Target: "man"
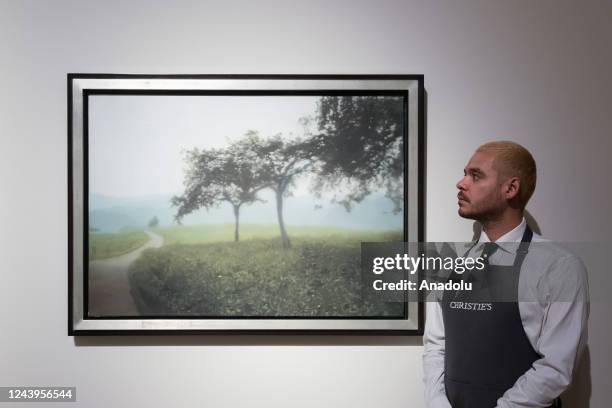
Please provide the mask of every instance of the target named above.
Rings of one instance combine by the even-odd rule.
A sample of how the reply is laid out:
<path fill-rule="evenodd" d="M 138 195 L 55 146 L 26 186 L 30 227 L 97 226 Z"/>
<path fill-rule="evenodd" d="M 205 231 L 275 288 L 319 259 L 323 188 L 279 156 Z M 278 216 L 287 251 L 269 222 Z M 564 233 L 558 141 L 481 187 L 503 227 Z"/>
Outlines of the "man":
<path fill-rule="evenodd" d="M 490 300 L 485 306 L 473 304 L 484 301 L 471 293 L 445 293 L 434 302 L 428 302 L 424 340 L 424 368 L 427 406 L 431 408 L 560 407 L 559 395 L 570 385 L 573 371 L 586 341 L 586 326 L 588 315 L 588 298 L 586 273 L 579 259 L 557 245 L 550 243 L 537 246 L 545 240 L 531 232 L 523 216 L 526 204 L 534 192 L 536 181 L 536 164 L 530 153 L 523 147 L 513 142 L 499 141 L 485 144 L 478 148 L 464 169 L 464 177 L 457 183 L 459 216 L 479 221 L 482 227 L 480 238 L 467 253 L 472 257 L 483 256 L 487 265 L 479 278 L 485 285 L 475 285 L 475 292 L 498 278 L 510 291 L 513 301 Z M 531 301 L 518 301 L 527 298 Z"/>

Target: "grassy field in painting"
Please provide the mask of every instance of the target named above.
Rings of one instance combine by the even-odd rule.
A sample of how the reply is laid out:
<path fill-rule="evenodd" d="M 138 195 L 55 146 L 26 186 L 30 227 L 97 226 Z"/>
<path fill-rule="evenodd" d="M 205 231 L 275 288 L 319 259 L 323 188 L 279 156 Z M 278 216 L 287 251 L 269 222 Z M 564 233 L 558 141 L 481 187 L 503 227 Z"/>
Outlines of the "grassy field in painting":
<path fill-rule="evenodd" d="M 335 240 L 353 242 L 370 241 L 368 242 L 402 240 L 402 231 L 394 231 L 382 230 L 378 231 L 368 230 L 357 230 L 342 228 L 311 226 L 290 226 L 286 228 L 290 237 L 299 239 L 304 238 L 328 241 Z M 208 225 L 178 226 L 157 228 L 153 231 L 162 236 L 166 245 L 177 244 L 198 244 L 218 242 L 234 242 L 234 224 L 206 224 Z M 256 239 L 273 239 L 279 236 L 279 229 L 277 225 L 255 224 L 245 224 L 240 226 L 240 241 L 246 241 Z"/>
<path fill-rule="evenodd" d="M 89 244 L 88 248 L 89 256 L 89 260 L 107 259 L 127 253 L 140 247 L 149 241 L 149 237 L 142 231 L 128 231 L 130 232 L 108 233 L 89 233 Z"/>
<path fill-rule="evenodd" d="M 380 316 L 401 314 L 401 305 L 389 303 L 367 301 L 362 297 L 360 262 L 360 241 L 390 241 L 403 239 L 400 231 L 355 231 L 346 229 L 290 226 L 288 230 L 292 243 L 291 249 L 282 249 L 277 225 L 244 225 L 241 229 L 241 242 L 233 242 L 233 225 L 200 225 L 154 229 L 166 240 L 163 248 L 146 250 L 130 269 L 128 276 L 142 309 L 150 315 L 186 315 L 235 317 L 254 316 L 303 316 L 307 317 Z"/>

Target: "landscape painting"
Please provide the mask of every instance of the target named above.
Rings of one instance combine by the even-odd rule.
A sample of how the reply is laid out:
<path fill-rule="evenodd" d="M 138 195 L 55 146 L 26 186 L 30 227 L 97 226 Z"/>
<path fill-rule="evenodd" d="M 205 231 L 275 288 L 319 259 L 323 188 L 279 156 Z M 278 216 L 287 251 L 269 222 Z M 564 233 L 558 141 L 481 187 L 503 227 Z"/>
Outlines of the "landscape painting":
<path fill-rule="evenodd" d="M 406 236 L 406 138 L 407 132 L 406 95 L 396 91 L 238 92 L 101 91 L 87 93 L 85 131 L 86 173 L 84 179 L 84 319 L 406 319 L 406 304 L 373 299 L 362 285 L 361 242 L 402 242 Z"/>

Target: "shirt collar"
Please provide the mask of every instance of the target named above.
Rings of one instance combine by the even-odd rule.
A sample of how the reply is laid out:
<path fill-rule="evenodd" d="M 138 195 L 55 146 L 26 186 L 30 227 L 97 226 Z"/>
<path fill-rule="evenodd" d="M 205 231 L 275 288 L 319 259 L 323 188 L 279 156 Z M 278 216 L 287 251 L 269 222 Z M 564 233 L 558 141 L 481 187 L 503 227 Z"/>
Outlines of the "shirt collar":
<path fill-rule="evenodd" d="M 520 224 L 510 231 L 506 233 L 496 240 L 495 243 L 499 244 L 506 243 L 520 243 L 521 241 L 527 226 L 525 218 L 523 218 Z M 482 230 L 478 242 L 479 247 L 485 243 L 491 242 L 484 230 Z M 512 253 L 516 252 L 517 245 L 500 245 L 500 248 L 507 252 L 511 252 Z"/>

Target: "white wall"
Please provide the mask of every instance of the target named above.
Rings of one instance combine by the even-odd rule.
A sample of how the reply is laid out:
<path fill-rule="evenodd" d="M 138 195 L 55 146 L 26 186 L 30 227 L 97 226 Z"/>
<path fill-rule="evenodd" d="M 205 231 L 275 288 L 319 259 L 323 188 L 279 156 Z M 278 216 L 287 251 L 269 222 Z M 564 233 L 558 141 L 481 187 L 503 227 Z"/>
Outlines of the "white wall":
<path fill-rule="evenodd" d="M 421 339 L 362 337 L 187 337 L 74 339 L 66 335 L 67 285 L 66 72 L 148 73 L 346 74 L 423 73 L 428 94 L 427 236 L 431 240 L 466 240 L 471 236 L 471 223 L 457 218 L 454 187 L 473 148 L 488 139 L 509 138 L 527 146 L 539 162 L 539 186 L 529 208 L 545 235 L 557 240 L 603 241 L 612 227 L 608 211 L 611 199 L 612 111 L 608 97 L 612 96 L 611 3 L 604 1 L 355 1 L 310 0 L 306 1 L 0 1 L 0 251 L 0 320 L 5 323 L 0 335 L 0 385 L 77 385 L 79 402 L 69 406 L 232 407 L 422 407 Z M 608 407 L 611 329 L 607 317 L 610 304 L 599 300 L 592 305 L 590 359 L 581 370 L 578 389 L 569 397 L 581 407 Z"/>

